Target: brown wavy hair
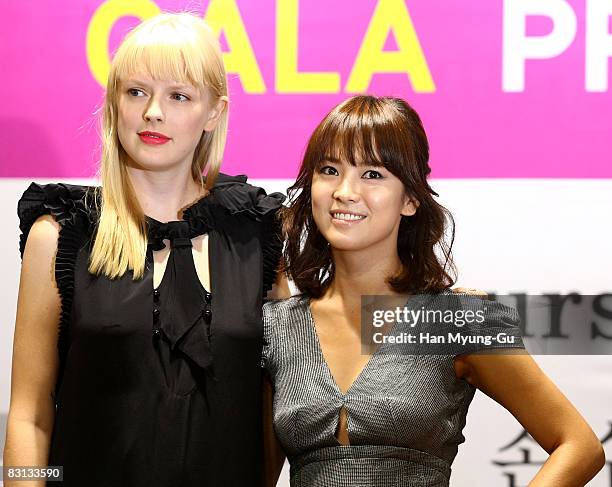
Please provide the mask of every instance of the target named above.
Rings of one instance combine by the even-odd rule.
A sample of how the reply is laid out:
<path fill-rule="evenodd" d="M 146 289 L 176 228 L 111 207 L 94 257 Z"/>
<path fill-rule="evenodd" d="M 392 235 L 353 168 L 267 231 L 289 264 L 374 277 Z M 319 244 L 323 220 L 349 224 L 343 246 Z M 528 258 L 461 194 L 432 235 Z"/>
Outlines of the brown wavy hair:
<path fill-rule="evenodd" d="M 315 298 L 322 296 L 334 278 L 334 265 L 329 245 L 314 222 L 311 204 L 311 186 L 314 173 L 330 155 L 356 166 L 363 160 L 369 165 L 383 166 L 402 181 L 407 194 L 419 203 L 415 215 L 401 217 L 397 246 L 398 255 L 403 265 L 399 275 L 389 276 L 386 281 L 396 293 L 435 293 L 452 286 L 456 278 L 456 269 L 452 259 L 451 250 L 454 239 L 454 221 L 449 211 L 432 198 L 439 195 L 430 187 L 427 178 L 431 171 L 429 164 L 429 144 L 419 116 L 403 99 L 361 95 L 350 98 L 337 106 L 320 123 L 309 140 L 296 182 L 288 189 L 290 205 L 282 211 L 283 229 L 286 239 L 283 269 L 291 278 L 301 292 Z"/>

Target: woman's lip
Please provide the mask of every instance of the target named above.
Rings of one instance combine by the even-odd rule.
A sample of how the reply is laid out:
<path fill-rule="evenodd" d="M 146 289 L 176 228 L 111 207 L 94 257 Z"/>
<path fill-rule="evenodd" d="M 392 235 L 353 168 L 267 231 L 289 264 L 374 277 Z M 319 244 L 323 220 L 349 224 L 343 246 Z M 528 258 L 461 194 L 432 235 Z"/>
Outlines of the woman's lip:
<path fill-rule="evenodd" d="M 343 226 L 348 226 L 362 222 L 366 217 L 366 215 L 356 214 L 358 213 L 346 212 L 339 211 L 330 213 L 332 223 Z M 334 217 L 334 213 L 338 213 L 346 215 L 359 216 L 363 218 L 347 220 Z"/>
<path fill-rule="evenodd" d="M 158 136 L 157 137 L 147 133 L 140 133 L 142 134 L 138 134 L 140 139 L 145 143 L 151 145 L 157 145 L 164 144 L 170 140 L 169 138 Z"/>
<path fill-rule="evenodd" d="M 332 210 L 331 212 L 330 210 L 330 215 L 333 217 L 334 214 L 339 214 L 355 216 L 362 217 L 366 217 L 366 215 L 364 214 L 359 213 L 350 211 L 340 210 Z"/>

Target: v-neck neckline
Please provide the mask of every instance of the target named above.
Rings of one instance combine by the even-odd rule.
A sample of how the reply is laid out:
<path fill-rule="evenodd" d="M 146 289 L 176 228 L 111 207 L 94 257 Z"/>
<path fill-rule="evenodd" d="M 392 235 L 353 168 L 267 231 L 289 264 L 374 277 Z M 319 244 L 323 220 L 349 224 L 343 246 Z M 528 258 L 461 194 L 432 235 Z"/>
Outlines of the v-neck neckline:
<path fill-rule="evenodd" d="M 318 334 L 314 317 L 310 304 L 311 300 L 307 297 L 306 302 L 306 310 L 310 327 L 317 350 L 330 381 L 337 393 L 343 398 L 347 397 L 356 386 L 362 381 L 370 367 L 377 358 L 381 349 L 385 346 L 385 342 L 379 345 L 358 374 L 345 392 L 342 392 L 325 357 Z M 404 305 L 407 306 L 410 302 L 413 306 L 419 300 L 415 299 L 418 295 L 410 295 Z M 387 333 L 390 334 L 396 329 L 398 322 L 396 321 L 388 331 Z"/>
<path fill-rule="evenodd" d="M 306 299 L 306 309 L 311 332 L 316 345 L 317 351 L 320 356 L 323 366 L 331 383 L 338 394 L 342 397 L 347 397 L 360 381 L 372 363 L 381 347 L 379 346 L 374 352 L 352 382 L 345 392 L 342 391 L 339 386 L 325 357 L 316 327 L 315 319 L 310 306 L 310 299 Z"/>

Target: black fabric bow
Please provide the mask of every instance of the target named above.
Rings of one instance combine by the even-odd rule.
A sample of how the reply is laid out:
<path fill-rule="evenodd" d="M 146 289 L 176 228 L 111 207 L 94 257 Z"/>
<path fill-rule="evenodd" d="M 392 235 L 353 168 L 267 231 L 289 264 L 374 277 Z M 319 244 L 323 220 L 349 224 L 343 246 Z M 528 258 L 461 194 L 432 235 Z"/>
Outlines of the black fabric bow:
<path fill-rule="evenodd" d="M 170 241 L 173 247 L 191 246 L 190 239 L 208 232 L 211 228 L 206 220 L 200 219 L 197 222 L 192 219 L 188 220 L 172 221 L 166 223 L 162 223 L 150 217 L 146 217 L 148 228 L 148 244 L 152 251 L 162 250 L 165 246 L 163 240 L 166 239 Z M 190 241 L 188 245 L 186 241 Z"/>

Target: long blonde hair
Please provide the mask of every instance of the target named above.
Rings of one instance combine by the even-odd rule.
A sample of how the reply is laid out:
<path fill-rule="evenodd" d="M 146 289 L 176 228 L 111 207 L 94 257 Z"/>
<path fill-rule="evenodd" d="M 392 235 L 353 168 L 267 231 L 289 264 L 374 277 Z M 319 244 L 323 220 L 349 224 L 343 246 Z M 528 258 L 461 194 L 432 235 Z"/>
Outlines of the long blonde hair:
<path fill-rule="evenodd" d="M 147 243 L 146 221 L 126 169 L 126 155 L 119 141 L 117 129 L 119 82 L 144 68 L 154 79 L 170 79 L 191 84 L 202 89 L 207 89 L 210 95 L 210 106 L 214 107 L 222 97 L 228 97 L 227 82 L 220 46 L 212 30 L 197 16 L 187 13 L 172 14 L 162 14 L 145 21 L 128 34 L 118 49 L 112 61 L 103 105 L 102 126 L 102 153 L 100 169 L 100 177 L 102 185 L 100 215 L 96 238 L 91 254 L 89 272 L 98 275 L 103 274 L 111 278 L 121 277 L 129 270 L 133 270 L 133 280 L 144 277 Z M 214 131 L 204 132 L 196 148 L 191 168 L 193 179 L 207 189 L 212 188 L 218 174 L 224 150 L 227 131 L 228 113 L 226 106 Z M 205 182 L 202 174 L 206 168 L 207 172 Z"/>

